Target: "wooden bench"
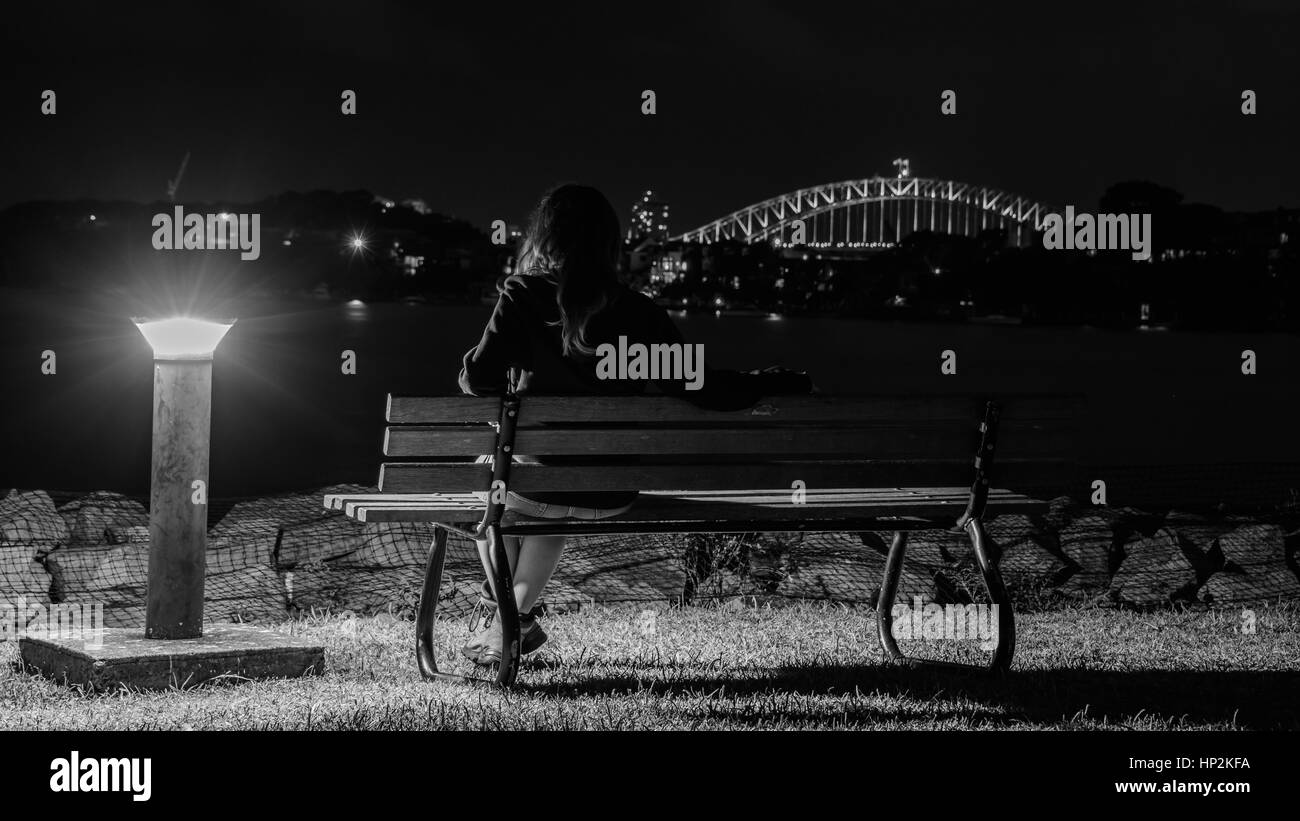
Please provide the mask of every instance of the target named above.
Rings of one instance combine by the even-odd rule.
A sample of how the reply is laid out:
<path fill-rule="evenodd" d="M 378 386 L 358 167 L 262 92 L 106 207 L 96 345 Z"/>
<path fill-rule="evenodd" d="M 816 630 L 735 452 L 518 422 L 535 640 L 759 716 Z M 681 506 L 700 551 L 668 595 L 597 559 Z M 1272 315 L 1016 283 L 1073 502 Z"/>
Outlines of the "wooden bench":
<path fill-rule="evenodd" d="M 992 401 L 977 397 L 811 396 L 769 398 L 750 409 L 728 412 L 704 410 L 674 397 L 389 397 L 384 454 L 396 460 L 381 465 L 378 494 L 327 496 L 325 506 L 365 522 L 431 522 L 439 525 L 428 563 L 417 623 L 417 662 L 426 679 L 461 678 L 439 671 L 433 655 L 433 628 L 449 529 L 480 539 L 480 557 L 501 611 L 504 653 L 495 681 L 505 686 L 515 681 L 519 659 L 519 621 L 504 549 L 504 535 L 633 533 L 894 531 L 877 608 L 879 638 L 889 659 L 919 664 L 901 653 L 893 635 L 892 612 L 910 530 L 943 529 L 967 532 L 992 604 L 998 605 L 998 639 L 988 666 L 1000 672 L 1011 663 L 1015 640 L 1013 611 L 998 570 L 997 548 L 986 537 L 982 522 L 986 510 L 1031 514 L 1046 511 L 1043 489 L 1062 490 L 1072 478 L 1073 423 L 1081 403 L 1075 396 L 1019 395 Z M 503 505 L 505 487 L 514 492 L 638 490 L 643 494 L 627 513 L 601 520 L 536 520 L 508 514 Z M 511 463 L 513 454 L 563 458 L 563 464 Z M 998 485 L 991 484 L 996 451 Z M 471 461 L 491 453 L 491 464 Z"/>

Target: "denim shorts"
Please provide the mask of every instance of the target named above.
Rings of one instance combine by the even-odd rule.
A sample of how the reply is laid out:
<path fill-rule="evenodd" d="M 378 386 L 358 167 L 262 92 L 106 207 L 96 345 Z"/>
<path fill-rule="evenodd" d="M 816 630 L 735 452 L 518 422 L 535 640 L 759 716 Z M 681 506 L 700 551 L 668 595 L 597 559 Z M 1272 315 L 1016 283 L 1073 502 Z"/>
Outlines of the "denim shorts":
<path fill-rule="evenodd" d="M 585 520 L 603 519 L 624 513 L 632 507 L 632 503 L 616 508 L 598 508 L 542 503 L 522 496 L 512 491 L 507 491 L 505 506 L 507 510 L 530 517 L 544 519 L 562 519 L 569 518 Z"/>
<path fill-rule="evenodd" d="M 584 520 L 604 519 L 621 514 L 629 510 L 635 502 L 616 508 L 598 508 L 545 503 L 533 500 L 511 491 L 507 491 L 505 506 L 507 510 L 533 518 L 546 519 L 563 519 L 568 518 Z M 489 493 L 477 491 L 474 495 L 486 503 L 489 498 Z M 515 456 L 515 463 L 529 463 L 533 460 L 526 456 Z M 480 456 L 475 463 L 491 463 L 492 456 Z"/>

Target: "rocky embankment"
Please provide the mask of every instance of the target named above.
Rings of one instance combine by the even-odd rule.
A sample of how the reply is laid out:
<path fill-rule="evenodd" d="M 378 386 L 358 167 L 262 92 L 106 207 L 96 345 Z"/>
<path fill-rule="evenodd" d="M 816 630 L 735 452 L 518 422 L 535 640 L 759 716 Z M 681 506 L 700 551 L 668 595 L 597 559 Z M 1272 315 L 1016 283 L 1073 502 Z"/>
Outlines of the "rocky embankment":
<path fill-rule="evenodd" d="M 1300 514 L 1254 518 L 1083 506 L 1063 497 L 1043 517 L 997 516 L 988 520 L 987 530 L 1002 552 L 1001 567 L 1009 586 L 1020 597 L 1082 599 L 1127 606 L 1153 606 L 1177 602 L 1236 605 L 1300 599 Z M 412 613 L 416 604 L 433 526 L 418 524 L 361 524 L 321 508 L 324 493 L 362 491 L 360 486 L 337 486 L 304 493 L 244 501 L 234 505 L 210 530 L 205 608 L 208 620 L 274 621 L 316 610 Z M 594 601 L 636 601 L 650 603 L 740 595 L 872 602 L 880 582 L 889 534 L 774 534 L 743 538 L 710 536 L 616 536 L 575 539 L 546 597 L 551 608 Z M 22 597 L 29 603 L 100 602 L 108 626 L 142 626 L 149 546 L 148 513 L 138 501 L 110 492 L 92 493 L 58 505 L 43 491 L 12 491 L 0 501 L 0 607 Z M 900 597 L 959 602 L 978 581 L 966 537 L 937 531 L 912 534 Z M 452 535 L 441 607 L 455 614 L 466 611 L 482 576 L 472 542 Z"/>

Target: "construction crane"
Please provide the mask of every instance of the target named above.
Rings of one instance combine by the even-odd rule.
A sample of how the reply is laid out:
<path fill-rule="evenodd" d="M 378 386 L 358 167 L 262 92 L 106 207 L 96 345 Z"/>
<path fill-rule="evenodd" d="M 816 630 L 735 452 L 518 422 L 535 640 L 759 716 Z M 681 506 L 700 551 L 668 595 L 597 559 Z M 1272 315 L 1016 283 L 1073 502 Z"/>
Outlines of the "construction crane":
<path fill-rule="evenodd" d="M 187 166 L 191 153 L 187 151 L 180 165 L 179 169 L 175 178 L 168 181 L 167 190 L 169 200 L 174 202 L 177 189 L 180 183 Z"/>

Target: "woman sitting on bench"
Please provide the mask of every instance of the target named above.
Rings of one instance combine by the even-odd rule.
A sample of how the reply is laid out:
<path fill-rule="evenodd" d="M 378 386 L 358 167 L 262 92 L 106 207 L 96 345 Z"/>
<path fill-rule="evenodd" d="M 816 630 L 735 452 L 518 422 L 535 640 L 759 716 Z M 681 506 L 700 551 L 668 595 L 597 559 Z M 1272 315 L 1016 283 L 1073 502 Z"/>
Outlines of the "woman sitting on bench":
<path fill-rule="evenodd" d="M 706 408 L 732 410 L 751 406 L 763 395 L 810 392 L 812 385 L 806 375 L 777 369 L 746 373 L 710 370 L 701 362 L 703 385 L 697 379 L 690 390 L 686 379 L 609 379 L 609 368 L 599 368 L 598 348 L 603 344 L 663 344 L 685 345 L 681 334 L 664 309 L 619 282 L 620 230 L 618 218 L 606 198 L 594 188 L 569 184 L 547 192 L 535 210 L 520 252 L 516 272 L 500 285 L 498 302 L 478 344 L 465 355 L 459 381 L 464 393 L 479 396 L 506 393 L 549 395 L 637 395 L 651 386 Z M 505 542 L 521 623 L 520 650 L 523 655 L 537 650 L 547 639 L 537 619 L 536 606 L 562 555 L 565 536 L 505 537 Z M 634 504 L 637 492 L 507 493 L 506 508 L 519 514 L 545 519 L 600 519 L 624 513 Z M 501 662 L 501 632 L 491 626 L 498 610 L 486 580 L 471 628 L 473 634 L 461 652 L 481 666 Z M 530 461 L 528 456 L 515 456 L 517 462 Z"/>

